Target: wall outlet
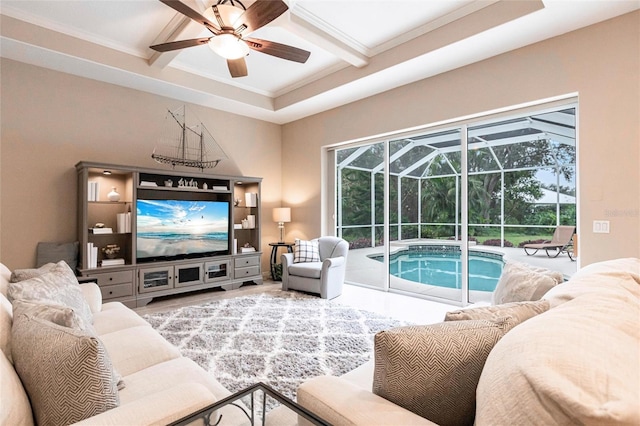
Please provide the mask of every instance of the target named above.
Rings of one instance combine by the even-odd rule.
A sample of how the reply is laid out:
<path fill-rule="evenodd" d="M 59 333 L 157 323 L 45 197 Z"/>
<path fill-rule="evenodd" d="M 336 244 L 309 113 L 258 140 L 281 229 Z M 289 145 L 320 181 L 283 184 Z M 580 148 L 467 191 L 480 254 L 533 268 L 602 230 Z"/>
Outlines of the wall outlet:
<path fill-rule="evenodd" d="M 596 233 L 609 233 L 610 231 L 610 222 L 608 221 L 598 220 L 594 220 L 593 223 L 593 232 Z"/>

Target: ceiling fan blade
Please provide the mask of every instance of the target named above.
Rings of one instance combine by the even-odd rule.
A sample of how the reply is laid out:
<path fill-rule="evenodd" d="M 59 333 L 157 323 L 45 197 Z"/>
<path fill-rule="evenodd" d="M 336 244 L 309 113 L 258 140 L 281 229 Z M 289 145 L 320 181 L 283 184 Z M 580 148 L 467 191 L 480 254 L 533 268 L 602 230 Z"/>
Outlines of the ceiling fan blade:
<path fill-rule="evenodd" d="M 175 50 L 207 44 L 212 37 L 206 37 L 204 38 L 192 39 L 179 41 L 169 42 L 151 46 L 149 47 L 152 49 L 159 52 L 166 52 Z"/>
<path fill-rule="evenodd" d="M 248 39 L 243 39 L 251 49 L 263 53 L 284 59 L 301 63 L 305 63 L 311 54 L 308 51 L 291 46 L 271 41 L 251 38 L 252 39 L 246 38 Z"/>
<path fill-rule="evenodd" d="M 239 77 L 243 77 L 248 75 L 246 63 L 244 57 L 238 59 L 232 60 L 228 59 L 227 62 L 228 68 L 232 77 L 234 78 Z"/>
<path fill-rule="evenodd" d="M 219 28 L 205 17 L 180 1 L 174 0 L 159 0 L 164 4 L 170 7 L 204 26 L 216 35 L 220 34 L 221 29 Z"/>
<path fill-rule="evenodd" d="M 233 23 L 233 27 L 236 29 L 236 33 L 241 33 L 248 34 L 269 23 L 284 13 L 289 7 L 281 0 L 257 0 Z"/>

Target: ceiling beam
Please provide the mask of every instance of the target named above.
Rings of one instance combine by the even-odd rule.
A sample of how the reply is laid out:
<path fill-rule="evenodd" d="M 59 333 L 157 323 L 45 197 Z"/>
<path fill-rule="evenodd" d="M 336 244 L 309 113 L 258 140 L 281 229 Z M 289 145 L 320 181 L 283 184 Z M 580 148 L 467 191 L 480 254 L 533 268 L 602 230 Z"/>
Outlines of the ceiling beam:
<path fill-rule="evenodd" d="M 288 21 L 283 22 L 283 27 L 310 42 L 330 52 L 349 64 L 357 68 L 362 68 L 369 64 L 369 58 L 363 53 L 366 49 L 354 40 L 349 37 L 345 34 L 339 33 L 334 27 L 317 17 L 307 10 L 297 2 L 289 2 L 290 12 Z"/>
<path fill-rule="evenodd" d="M 181 40 L 201 37 L 203 33 L 203 27 L 196 23 L 188 17 L 180 13 L 176 12 L 167 25 L 165 26 L 154 40 L 151 45 L 159 44 Z M 150 66 L 162 69 L 169 65 L 179 54 L 182 50 L 176 50 L 167 52 L 159 52 L 153 51 L 152 55 L 147 59 Z M 187 1 L 182 1 L 193 9 L 201 13 L 206 9 L 206 5 L 200 0 Z"/>
<path fill-rule="evenodd" d="M 181 35 L 189 25 L 192 20 L 178 13 L 177 13 L 155 39 L 152 44 L 153 45 L 179 40 Z M 181 50 L 175 50 L 177 51 L 163 52 L 154 51 L 148 61 L 149 65 L 159 68 L 163 68 L 169 65 L 171 61 L 177 57 Z"/>

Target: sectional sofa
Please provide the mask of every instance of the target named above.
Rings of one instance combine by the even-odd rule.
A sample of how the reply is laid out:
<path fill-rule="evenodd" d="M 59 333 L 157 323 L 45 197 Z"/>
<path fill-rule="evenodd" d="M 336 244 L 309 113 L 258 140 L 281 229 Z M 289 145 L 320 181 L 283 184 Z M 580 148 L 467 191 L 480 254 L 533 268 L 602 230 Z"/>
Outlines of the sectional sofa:
<path fill-rule="evenodd" d="M 630 258 L 596 263 L 581 269 L 567 282 L 554 286 L 539 301 L 524 301 L 448 313 L 445 323 L 407 328 L 376 334 L 376 358 L 342 377 L 322 376 L 303 383 L 297 391 L 298 403 L 335 425 L 431 425 L 435 424 L 516 425 L 640 425 L 640 259 Z"/>
<path fill-rule="evenodd" d="M 102 303 L 99 288 L 93 283 L 79 284 L 68 266 L 59 264 L 38 278 L 31 278 L 39 285 L 50 279 L 70 293 L 80 294 L 88 309 L 90 318 L 86 321 L 75 318 L 71 327 L 63 327 L 57 324 L 68 320 L 65 309 L 57 310 L 56 317 L 42 318 L 43 314 L 35 308 L 39 303 L 19 302 L 10 303 L 7 297 L 11 272 L 0 263 L 0 425 L 59 425 L 72 423 L 98 425 L 167 424 L 229 395 L 229 391 L 193 361 L 180 355 L 177 349 L 165 340 L 142 318 L 119 302 Z M 236 418 L 238 423 L 243 421 L 243 413 L 231 406 L 220 411 L 229 420 Z M 59 289 L 46 295 L 49 302 L 58 302 L 68 296 L 60 293 Z M 12 340 L 12 325 L 14 321 L 14 335 Z M 16 340 L 16 327 L 20 335 Z"/>
<path fill-rule="evenodd" d="M 640 424 L 640 259 L 621 259 L 585 266 L 568 282 L 552 287 L 541 300 L 450 312 L 442 324 L 394 329 L 376 334 L 376 359 L 341 377 L 321 376 L 303 383 L 298 390 L 298 403 L 335 425 L 530 424 Z M 167 424 L 231 394 L 193 361 L 183 357 L 139 316 L 118 302 L 102 304 L 99 288 L 93 283 L 79 285 L 66 265 L 57 264 L 39 277 L 25 279 L 41 286 L 62 281 L 65 292 L 49 292 L 45 298 L 72 305 L 79 303 L 68 295 L 79 294 L 82 301 L 74 310 L 81 316 L 60 308 L 54 316 L 40 310 L 38 302 L 26 300 L 27 292 L 15 286 L 9 291 L 11 271 L 0 264 L 0 425 L 65 424 L 72 423 L 92 425 Z M 231 425 L 247 421 L 236 407 L 226 407 L 220 412 Z M 431 417 L 429 409 L 440 417 Z"/>

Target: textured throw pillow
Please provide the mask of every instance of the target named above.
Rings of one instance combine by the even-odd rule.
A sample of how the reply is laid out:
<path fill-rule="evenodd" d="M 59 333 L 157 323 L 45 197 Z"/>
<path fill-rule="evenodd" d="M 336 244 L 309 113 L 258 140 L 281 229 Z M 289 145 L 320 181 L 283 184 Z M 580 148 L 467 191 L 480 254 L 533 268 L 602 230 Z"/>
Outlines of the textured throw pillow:
<path fill-rule="evenodd" d="M 497 320 L 508 316 L 512 318 L 519 324 L 526 320 L 531 318 L 548 310 L 550 306 L 549 302 L 545 300 L 537 301 L 515 302 L 498 305 L 466 309 L 448 312 L 445 315 L 445 321 L 476 320 L 482 319 L 487 320 Z"/>
<path fill-rule="evenodd" d="M 86 324 L 82 318 L 71 308 L 63 305 L 43 303 L 42 302 L 25 300 L 14 300 L 13 307 L 14 314 L 25 313 L 33 317 L 42 319 L 64 327 L 73 328 L 79 330 L 84 330 L 96 334 L 91 324 Z"/>
<path fill-rule="evenodd" d="M 541 268 L 537 268 L 518 262 L 507 262 L 504 267 L 498 283 L 492 296 L 492 302 L 496 305 L 505 303 L 525 301 L 535 301 L 541 299 L 546 292 L 563 281 L 563 277 L 561 273 Z"/>
<path fill-rule="evenodd" d="M 93 323 L 91 310 L 83 296 L 80 286 L 74 273 L 64 261 L 60 261 L 48 272 L 36 277 L 23 281 L 15 283 L 10 283 L 8 291 L 8 299 L 13 302 L 15 300 L 26 300 L 35 301 L 66 306 L 72 308 L 88 325 Z"/>
<path fill-rule="evenodd" d="M 56 263 L 62 260 L 66 262 L 74 272 L 77 266 L 78 252 L 79 241 L 66 243 L 54 242 L 39 242 L 37 246 L 36 255 L 36 262 L 38 267 L 39 267 L 47 263 Z"/>
<path fill-rule="evenodd" d="M 313 262 L 320 262 L 320 259 L 317 241 L 308 241 L 297 239 L 296 238 L 293 253 L 294 251 L 294 263 Z"/>
<path fill-rule="evenodd" d="M 119 405 L 117 383 L 109 356 L 100 340 L 86 331 L 61 326 L 50 321 L 32 315 L 27 312 L 15 312 L 12 330 L 12 350 L 15 368 L 28 394 L 37 425 L 67 425 L 101 413 Z"/>
<path fill-rule="evenodd" d="M 51 271 L 56 265 L 55 263 L 48 263 L 38 268 L 18 269 L 15 270 L 11 273 L 10 282 L 14 283 L 37 277 Z"/>
<path fill-rule="evenodd" d="M 377 333 L 375 337 L 375 365 L 373 387 L 374 393 L 427 419 L 440 425 L 472 425 L 474 421 L 476 387 L 486 359 L 493 347 L 505 333 L 513 327 L 513 321 L 510 317 L 495 321 L 482 320 L 445 322 L 433 325 L 400 327 Z"/>
<path fill-rule="evenodd" d="M 24 314 L 47 321 L 49 321 L 60 326 L 71 328 L 82 331 L 86 331 L 89 335 L 96 336 L 98 335 L 91 324 L 87 324 L 72 308 L 60 305 L 54 305 L 31 301 L 17 300 L 13 304 L 13 312 L 19 314 Z M 117 384 L 118 390 L 124 389 L 125 385 L 124 381 L 121 375 L 114 369 L 113 372 Z"/>

